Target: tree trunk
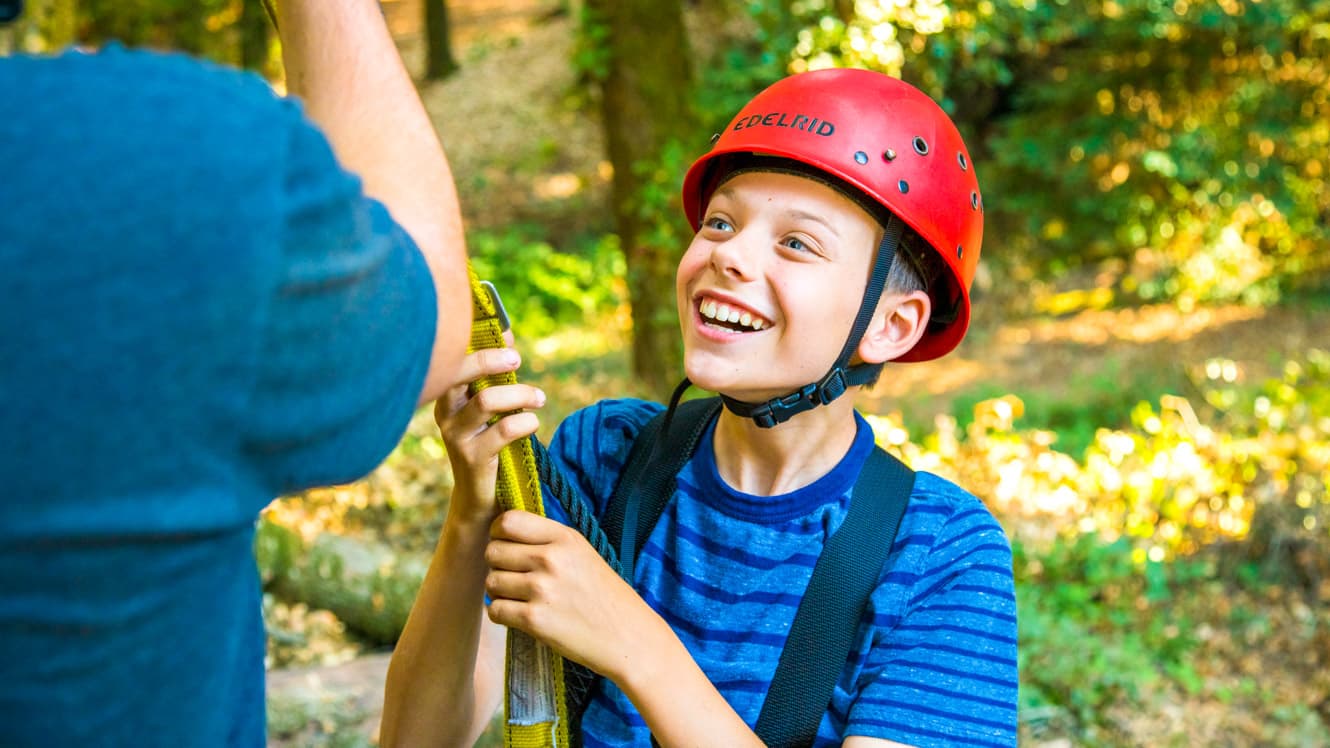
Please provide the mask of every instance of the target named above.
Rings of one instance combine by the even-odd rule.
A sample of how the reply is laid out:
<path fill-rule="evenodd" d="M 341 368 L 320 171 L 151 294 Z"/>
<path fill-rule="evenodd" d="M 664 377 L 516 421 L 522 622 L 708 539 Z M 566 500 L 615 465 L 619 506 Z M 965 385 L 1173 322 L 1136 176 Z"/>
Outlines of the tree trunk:
<path fill-rule="evenodd" d="M 425 0 L 423 4 L 427 49 L 427 66 L 425 77 L 429 80 L 440 80 L 450 75 L 459 68 L 452 51 L 447 5 L 446 0 Z"/>
<path fill-rule="evenodd" d="M 240 67 L 258 72 L 266 77 L 270 74 L 271 52 L 271 25 L 261 0 L 242 0 L 241 14 L 238 23 L 238 30 L 240 37 Z"/>
<path fill-rule="evenodd" d="M 79 9 L 77 0 L 50 0 L 42 5 L 44 12 L 39 20 L 44 45 L 47 50 L 58 51 L 76 42 L 78 35 Z"/>
<path fill-rule="evenodd" d="M 604 79 L 602 83 L 602 116 L 608 153 L 613 169 L 613 214 L 626 261 L 633 322 L 632 369 L 650 395 L 663 399 L 682 375 L 682 359 L 674 291 L 675 267 L 691 233 L 683 220 L 677 191 L 689 158 L 706 146 L 692 107 L 690 55 L 683 21 L 682 0 L 587 0 L 592 19 L 607 26 Z"/>

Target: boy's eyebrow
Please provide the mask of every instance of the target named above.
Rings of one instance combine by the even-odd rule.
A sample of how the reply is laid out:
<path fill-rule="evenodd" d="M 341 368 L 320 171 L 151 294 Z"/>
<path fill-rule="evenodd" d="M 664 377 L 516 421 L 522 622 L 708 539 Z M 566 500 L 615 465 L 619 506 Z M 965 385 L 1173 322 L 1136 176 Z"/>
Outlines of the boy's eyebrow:
<path fill-rule="evenodd" d="M 836 238 L 840 238 L 839 230 L 829 221 L 820 215 L 797 209 L 792 209 L 788 211 L 788 215 L 797 219 L 814 221 L 826 227 Z"/>
<path fill-rule="evenodd" d="M 814 221 L 824 226 L 837 238 L 841 238 L 840 233 L 834 225 L 822 216 L 814 213 L 795 208 L 787 211 L 787 215 L 793 218 L 797 219 Z M 713 200 L 720 197 L 725 197 L 731 199 L 735 199 L 735 191 L 729 186 L 722 186 L 712 196 Z"/>

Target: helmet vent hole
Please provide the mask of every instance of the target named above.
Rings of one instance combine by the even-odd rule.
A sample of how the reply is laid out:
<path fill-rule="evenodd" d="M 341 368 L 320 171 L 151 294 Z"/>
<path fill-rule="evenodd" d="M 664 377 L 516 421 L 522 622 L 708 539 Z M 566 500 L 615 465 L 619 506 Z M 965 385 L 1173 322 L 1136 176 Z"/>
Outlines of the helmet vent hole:
<path fill-rule="evenodd" d="M 956 255 L 958 259 L 963 258 L 963 246 L 958 245 L 956 249 Z"/>
<path fill-rule="evenodd" d="M 863 165 L 867 164 L 869 159 L 867 153 L 861 151 L 857 151 L 854 155 L 854 159 L 858 164 Z"/>
<path fill-rule="evenodd" d="M 897 156 L 897 152 L 893 149 L 889 148 L 883 152 L 882 156 L 883 160 L 887 162 L 891 162 L 895 160 Z"/>
<path fill-rule="evenodd" d="M 908 182 L 905 180 L 899 180 L 898 185 L 899 191 L 903 194 L 908 193 L 910 188 Z"/>
<path fill-rule="evenodd" d="M 921 136 L 915 136 L 913 139 L 913 149 L 920 155 L 926 155 L 929 151 L 929 147 L 926 141 Z"/>
<path fill-rule="evenodd" d="M 963 171 L 968 170 L 968 162 L 966 157 L 964 153 L 958 151 L 957 155 L 957 159 L 960 166 Z"/>
<path fill-rule="evenodd" d="M 977 192 L 972 192 L 970 199 L 972 209 L 977 210 L 979 207 L 979 197 Z"/>

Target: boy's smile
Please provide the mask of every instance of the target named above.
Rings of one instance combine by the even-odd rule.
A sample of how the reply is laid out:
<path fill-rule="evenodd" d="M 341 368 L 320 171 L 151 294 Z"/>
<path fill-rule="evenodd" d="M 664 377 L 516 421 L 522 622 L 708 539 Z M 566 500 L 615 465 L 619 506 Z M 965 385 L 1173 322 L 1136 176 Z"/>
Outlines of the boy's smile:
<path fill-rule="evenodd" d="M 870 259 L 882 229 L 858 204 L 828 185 L 797 175 L 768 171 L 742 172 L 722 184 L 711 198 L 700 229 L 678 265 L 677 292 L 688 377 L 699 386 L 752 403 L 779 396 L 822 376 L 835 360 L 850 331 L 866 285 Z"/>

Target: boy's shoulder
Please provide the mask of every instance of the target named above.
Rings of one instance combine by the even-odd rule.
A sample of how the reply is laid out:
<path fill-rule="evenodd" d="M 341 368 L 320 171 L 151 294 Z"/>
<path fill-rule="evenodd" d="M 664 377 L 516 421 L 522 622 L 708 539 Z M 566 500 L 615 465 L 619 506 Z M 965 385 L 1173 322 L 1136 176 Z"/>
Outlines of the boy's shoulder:
<path fill-rule="evenodd" d="M 1002 532 L 998 521 L 984 501 L 972 492 L 946 477 L 920 469 L 916 474 L 915 484 L 912 493 L 912 501 L 924 512 L 947 524 L 986 525 Z"/>
<path fill-rule="evenodd" d="M 989 561 L 1009 564 L 1011 552 L 1009 538 L 993 512 L 978 496 L 945 477 L 925 471 L 918 471 L 900 536 L 909 539 L 909 543 L 919 555 L 916 561 L 923 566 L 935 566 L 939 563 L 951 563 L 968 556 L 972 562 L 983 563 Z"/>
<path fill-rule="evenodd" d="M 627 460 L 633 444 L 643 427 L 656 415 L 664 410 L 664 406 L 654 402 L 631 398 L 602 400 L 575 411 L 561 421 L 550 443 L 549 452 L 556 464 L 592 502 L 598 511 L 603 509 Z"/>
<path fill-rule="evenodd" d="M 559 425 L 556 438 L 575 432 L 591 434 L 614 441 L 626 440 L 629 444 L 649 421 L 665 409 L 660 403 L 634 398 L 612 398 L 598 401 L 571 413 Z"/>

